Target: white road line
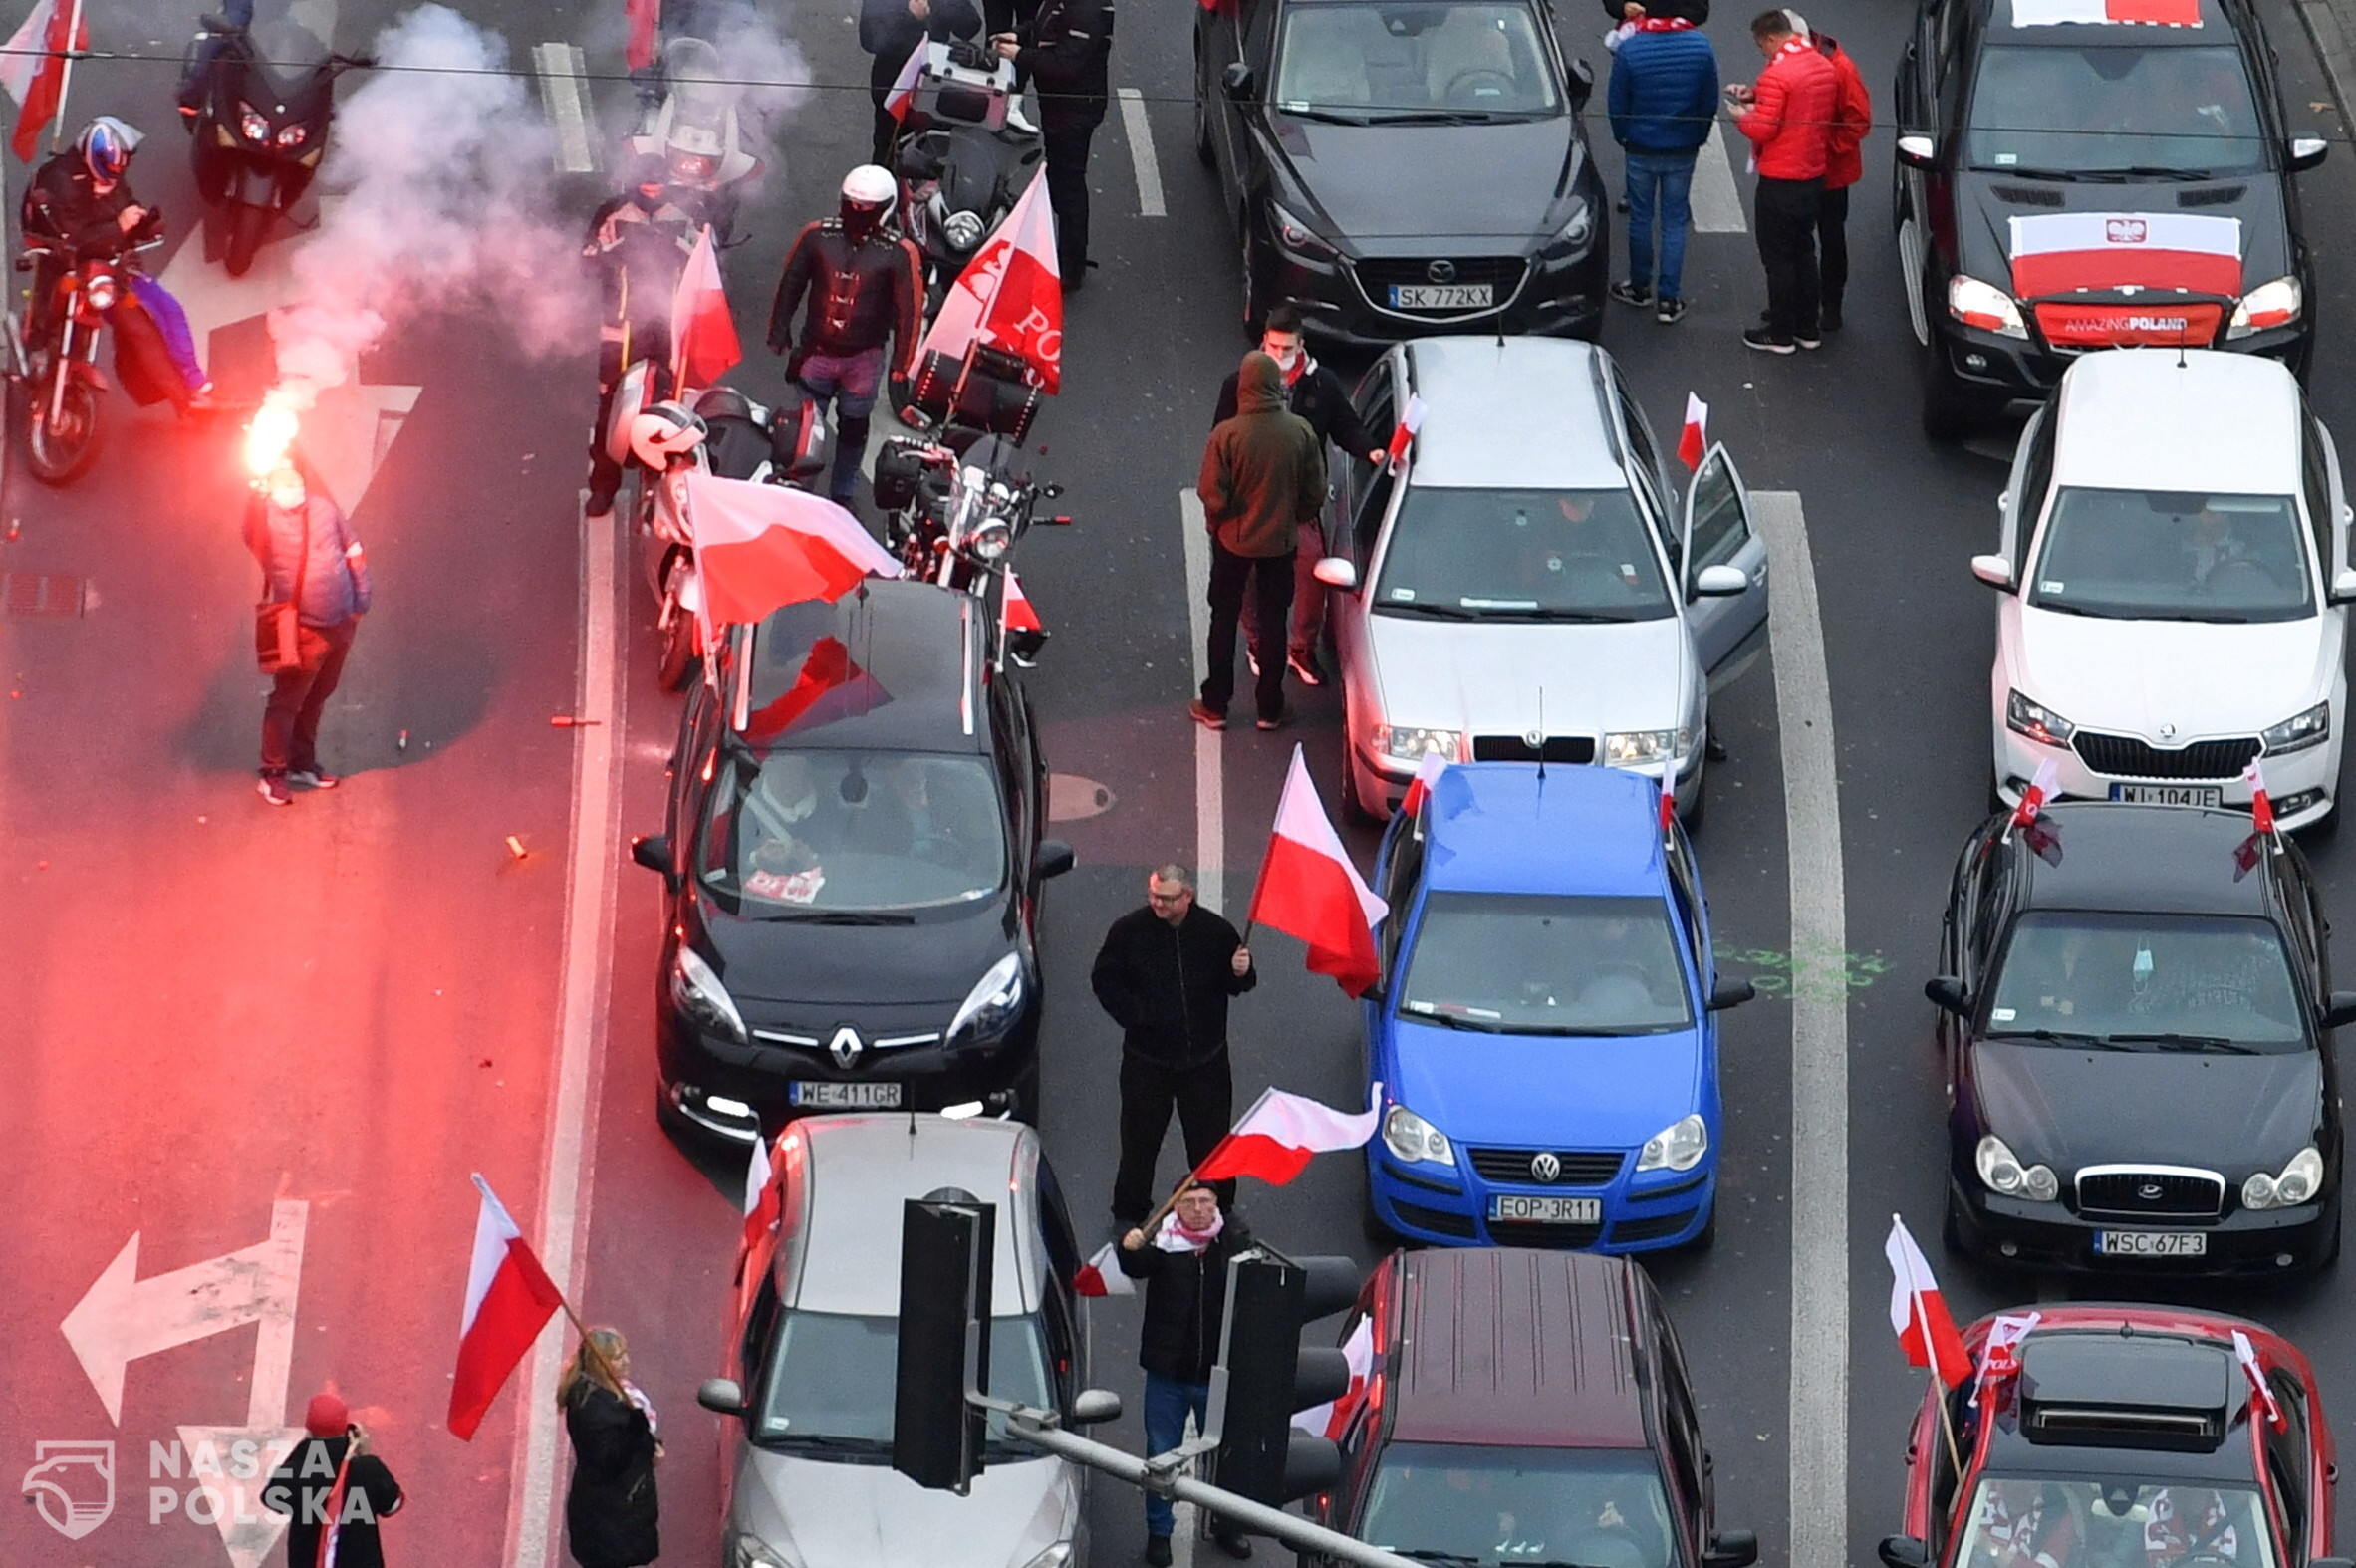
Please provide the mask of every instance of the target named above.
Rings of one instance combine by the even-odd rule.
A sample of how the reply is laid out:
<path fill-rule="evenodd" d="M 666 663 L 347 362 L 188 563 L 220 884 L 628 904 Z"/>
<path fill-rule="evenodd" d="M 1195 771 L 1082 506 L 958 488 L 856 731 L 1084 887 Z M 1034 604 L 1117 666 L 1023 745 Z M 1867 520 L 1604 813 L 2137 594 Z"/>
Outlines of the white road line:
<path fill-rule="evenodd" d="M 596 173 L 600 163 L 588 97 L 585 55 L 578 45 L 549 41 L 533 47 L 533 57 L 543 106 L 555 131 L 558 146 L 555 162 L 558 171 L 569 173 Z"/>
<path fill-rule="evenodd" d="M 1727 134 L 1740 134 L 1714 124 L 1709 135 L 1701 146 L 1691 186 L 1692 230 L 1706 233 L 1742 233 L 1748 231 L 1745 213 L 1724 139 Z"/>
<path fill-rule="evenodd" d="M 1196 849 L 1197 899 L 1206 908 L 1217 912 L 1222 909 L 1224 829 L 1223 796 L 1223 736 L 1198 724 L 1193 726 L 1197 844 Z M 1193 487 L 1179 491 L 1194 680 L 1196 690 L 1207 676 L 1209 538 L 1202 506 Z"/>
<path fill-rule="evenodd" d="M 593 721 L 573 728 L 576 745 L 559 997 L 558 1056 L 538 1233 L 542 1262 L 570 1299 L 580 1300 L 591 1199 L 590 1160 L 594 1155 L 599 1107 L 592 1087 L 601 1079 L 608 1013 L 610 937 L 614 925 L 620 793 L 618 736 L 625 713 L 619 667 L 622 535 L 609 519 L 593 528 L 584 514 L 581 535 L 581 631 L 576 712 Z M 557 1429 L 553 1392 L 564 1342 L 563 1333 L 541 1335 L 517 1395 L 523 1419 L 507 1528 L 507 1563 L 516 1568 L 553 1568 L 559 1538 L 555 1529 Z"/>
<path fill-rule="evenodd" d="M 1789 1562 L 1798 1566 L 1847 1561 L 1846 1461 L 1849 1329 L 1847 1067 L 1844 883 L 1833 722 L 1817 593 L 1800 496 L 1793 492 L 1752 491 L 1754 515 L 1772 563 L 1775 602 L 1770 627 L 1786 809 L 1792 963 L 1792 1061 L 1789 1463 Z"/>
<path fill-rule="evenodd" d="M 1138 185 L 1141 215 L 1151 217 L 1166 216 L 1166 208 L 1162 183 L 1147 110 L 1140 89 L 1125 86 L 1117 90 Z"/>

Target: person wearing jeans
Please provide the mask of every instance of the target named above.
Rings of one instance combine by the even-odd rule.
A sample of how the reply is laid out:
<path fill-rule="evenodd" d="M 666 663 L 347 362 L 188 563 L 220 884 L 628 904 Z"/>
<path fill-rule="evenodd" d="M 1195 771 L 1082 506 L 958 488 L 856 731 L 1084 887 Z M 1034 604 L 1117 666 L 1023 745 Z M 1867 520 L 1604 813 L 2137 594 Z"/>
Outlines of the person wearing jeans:
<path fill-rule="evenodd" d="M 1658 322 L 1672 324 L 1683 316 L 1682 271 L 1690 213 L 1690 188 L 1700 145 L 1714 132 L 1718 75 L 1712 46 L 1691 21 L 1675 16 L 1652 17 L 1631 3 L 1630 31 L 1615 52 L 1607 99 L 1613 134 L 1625 151 L 1625 194 L 1629 212 L 1629 270 L 1627 282 L 1610 285 L 1612 298 L 1639 308 L 1654 308 Z M 1657 252 L 1654 234 L 1656 220 L 1661 228 Z"/>
<path fill-rule="evenodd" d="M 847 508 L 852 504 L 873 413 L 883 384 L 886 350 L 880 346 L 851 354 L 807 353 L 801 360 L 795 379 L 812 396 L 821 412 L 832 402 L 838 435 L 829 483 L 829 497 Z"/>
<path fill-rule="evenodd" d="M 1766 323 L 1743 332 L 1746 346 L 1781 355 L 1820 347 L 1821 282 L 1816 236 L 1838 86 L 1834 65 L 1795 30 L 1790 12 L 1774 8 L 1753 19 L 1751 37 L 1768 63 L 1754 86 L 1728 88 L 1729 110 L 1739 131 L 1752 143 L 1758 174 L 1753 226 L 1768 292 Z"/>
<path fill-rule="evenodd" d="M 244 530 L 247 544 L 263 568 L 265 602 L 296 605 L 303 656 L 297 665 L 275 671 L 262 725 L 258 793 L 274 808 L 291 804 L 290 782 L 314 790 L 335 789 L 342 780 L 319 762 L 317 744 L 324 709 L 338 685 L 361 619 L 373 605 L 373 589 L 364 550 L 338 507 L 324 495 L 309 493 L 302 471 L 290 463 L 275 469 L 249 507 Z"/>

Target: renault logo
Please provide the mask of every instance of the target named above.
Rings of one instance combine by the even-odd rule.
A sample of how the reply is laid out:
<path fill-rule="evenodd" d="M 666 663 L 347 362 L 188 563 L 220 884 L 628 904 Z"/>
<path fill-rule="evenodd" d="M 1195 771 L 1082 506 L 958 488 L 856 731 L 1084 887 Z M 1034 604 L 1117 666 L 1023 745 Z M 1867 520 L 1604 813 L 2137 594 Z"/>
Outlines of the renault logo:
<path fill-rule="evenodd" d="M 1553 1152 L 1539 1152 L 1529 1162 L 1529 1172 L 1533 1180 L 1540 1183 L 1551 1183 L 1557 1180 L 1561 1174 L 1561 1162 Z"/>
<path fill-rule="evenodd" d="M 838 1066 L 847 1070 L 854 1066 L 865 1049 L 865 1043 L 853 1027 L 846 1025 L 839 1028 L 831 1039 L 828 1048 Z"/>
<path fill-rule="evenodd" d="M 1427 269 L 1427 275 L 1430 281 L 1437 284 L 1444 284 L 1451 283 L 1457 275 L 1457 269 L 1452 260 L 1439 259 L 1429 262 Z"/>

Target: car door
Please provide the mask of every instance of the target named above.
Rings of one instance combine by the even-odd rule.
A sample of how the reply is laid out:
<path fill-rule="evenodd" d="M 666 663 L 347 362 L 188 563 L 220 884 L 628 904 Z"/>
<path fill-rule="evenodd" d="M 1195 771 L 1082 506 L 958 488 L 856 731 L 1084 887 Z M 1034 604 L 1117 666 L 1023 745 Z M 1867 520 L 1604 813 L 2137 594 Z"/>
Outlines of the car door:
<path fill-rule="evenodd" d="M 1329 514 L 1326 533 L 1328 555 L 1348 557 L 1358 574 L 1358 591 L 1329 597 L 1337 648 L 1346 676 L 1363 666 L 1365 649 L 1364 598 L 1373 561 L 1374 544 L 1395 483 L 1387 465 L 1351 463 Z M 1352 393 L 1353 408 L 1369 428 L 1387 432 L 1396 426 L 1398 403 L 1393 355 L 1378 360 L 1363 376 Z"/>
<path fill-rule="evenodd" d="M 1087 1386 L 1092 1373 L 1086 1302 L 1076 1292 L 1075 1281 L 1083 1264 L 1059 1180 L 1043 1155 L 1037 1164 L 1038 1203 L 1048 1277 L 1044 1298 L 1051 1350 L 1055 1358 L 1056 1391 L 1063 1410 L 1070 1411 L 1072 1398 Z"/>
<path fill-rule="evenodd" d="M 1750 500 L 1735 465 L 1721 443 L 1712 445 L 1696 471 L 1686 493 L 1680 571 L 1686 619 L 1702 663 L 1715 684 L 1732 659 L 1764 625 L 1768 612 L 1766 547 L 1753 528 Z M 1742 571 L 1747 584 L 1742 594 L 1718 598 L 1698 598 L 1695 587 L 1702 570 L 1722 564 Z"/>
<path fill-rule="evenodd" d="M 2030 416 L 2017 445 L 2006 488 L 1999 497 L 2000 527 L 1997 553 L 2010 563 L 2015 583 L 2025 581 L 2026 569 L 2021 553 L 2042 514 L 2053 471 L 2057 419 L 2053 400 L 2049 400 Z"/>
<path fill-rule="evenodd" d="M 1219 178 L 1227 209 L 1233 211 L 1232 155 L 1234 108 L 1222 84 L 1226 68 L 1240 58 L 1240 8 L 1234 5 L 1198 6 L 1194 12 L 1197 116 L 1197 152 Z"/>
<path fill-rule="evenodd" d="M 1939 7 L 1935 0 L 1925 0 L 1918 13 L 1898 70 L 1893 93 L 1895 120 L 1900 134 L 1936 134 L 1935 76 L 1939 54 Z M 1894 208 L 1899 220 L 1899 246 L 1902 272 L 1907 288 L 1911 324 L 1919 342 L 1927 346 L 1931 340 L 1924 281 L 1928 240 L 1925 173 L 1894 160 Z"/>
<path fill-rule="evenodd" d="M 1215 155 L 1228 210 L 1235 213 L 1262 182 L 1255 140 L 1263 128 L 1266 98 L 1272 88 L 1272 41 L 1278 21 L 1279 0 L 1240 0 L 1217 9 L 1233 13 L 1219 30 L 1226 43 L 1209 81 L 1217 106 Z M 1226 91 L 1226 72 L 1238 62 L 1251 73 L 1250 93 L 1239 96 Z"/>

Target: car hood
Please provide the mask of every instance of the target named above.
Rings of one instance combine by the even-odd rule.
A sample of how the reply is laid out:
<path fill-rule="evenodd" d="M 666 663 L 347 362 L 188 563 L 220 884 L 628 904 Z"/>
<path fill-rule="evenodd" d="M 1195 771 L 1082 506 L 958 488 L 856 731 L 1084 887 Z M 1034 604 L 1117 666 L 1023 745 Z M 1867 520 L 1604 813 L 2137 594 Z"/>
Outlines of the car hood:
<path fill-rule="evenodd" d="M 2244 291 L 2292 271 L 2280 176 L 2266 170 L 2214 180 L 2117 183 L 2073 183 L 2027 179 L 1984 171 L 1963 171 L 1956 176 L 1958 249 L 1963 271 L 2009 291 L 2011 272 L 2010 218 L 2062 212 L 2173 214 L 2181 212 L 2239 220 Z"/>
<path fill-rule="evenodd" d="M 1370 613 L 1366 622 L 1380 708 L 1386 722 L 1462 730 L 1468 734 L 1573 734 L 1676 727 L 1688 717 L 1693 662 L 1686 626 L 1677 618 L 1605 625 L 1449 622 Z"/>
<path fill-rule="evenodd" d="M 1063 1461 L 1051 1458 L 992 1464 L 974 1477 L 968 1496 L 920 1487 L 886 1464 L 840 1464 L 746 1447 L 734 1490 L 732 1527 L 782 1550 L 785 1562 L 803 1568 L 936 1568 L 948 1562 L 971 1568 L 1021 1568 L 1054 1543 L 1071 1539 L 1080 1524 L 1080 1500 L 1077 1482 Z"/>
<path fill-rule="evenodd" d="M 986 969 L 1015 946 L 1017 929 L 1004 895 L 952 915 L 919 915 L 913 925 L 839 925 L 737 917 L 706 898 L 696 899 L 701 948 L 734 998 L 758 1001 L 823 1004 L 959 1004 Z"/>
<path fill-rule="evenodd" d="M 1357 255 L 1420 255 L 1456 250 L 1525 253 L 1551 239 L 1557 225 L 1550 222 L 1556 202 L 1570 194 L 1588 157 L 1572 117 L 1472 126 L 1344 126 L 1286 118 L 1279 120 L 1273 153 L 1294 198 L 1314 210 L 1297 214 L 1340 238 Z"/>
<path fill-rule="evenodd" d="M 1390 1095 L 1460 1144 L 1566 1148 L 1636 1148 L 1666 1127 L 1702 1108 L 1702 1052 L 1700 1031 L 1618 1038 L 1492 1035 L 1390 1020 L 1393 1062 Z"/>
<path fill-rule="evenodd" d="M 2227 625 L 2197 622 L 2111 620 L 2038 610 L 2023 603 L 2019 609 L 2019 683 L 2028 694 L 2080 727 L 2144 737 L 2155 744 L 2178 745 L 2199 737 L 2254 734 L 2307 708 L 2331 690 L 2327 621 L 2321 614 L 2296 621 Z M 2173 725 L 2174 736 L 2161 740 L 2162 725 Z"/>
<path fill-rule="evenodd" d="M 2004 1140 L 2022 1161 L 2049 1163 L 2065 1182 L 2083 1166 L 2114 1163 L 2178 1165 L 2220 1171 L 2233 1186 L 2254 1170 L 2276 1171 L 2313 1138 L 2321 1122 L 2323 1085 L 2319 1059 L 2309 1052 L 2243 1056 L 2147 1051 L 2095 1051 L 1987 1040 L 1975 1046 L 1973 1068 L 1982 1128 Z"/>

